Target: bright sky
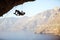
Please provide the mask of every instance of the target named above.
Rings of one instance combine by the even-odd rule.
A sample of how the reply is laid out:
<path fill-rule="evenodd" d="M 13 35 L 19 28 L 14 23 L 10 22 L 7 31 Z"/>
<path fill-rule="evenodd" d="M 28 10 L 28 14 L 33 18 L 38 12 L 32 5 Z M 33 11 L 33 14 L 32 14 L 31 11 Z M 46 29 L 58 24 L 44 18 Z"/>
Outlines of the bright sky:
<path fill-rule="evenodd" d="M 37 0 L 33 2 L 26 2 L 26 3 L 24 3 L 23 5 L 19 5 L 12 8 L 9 12 L 8 11 L 6 15 L 4 15 L 4 17 L 15 17 L 15 15 L 13 14 L 17 8 L 17 10 L 20 10 L 20 11 L 23 10 L 24 12 L 26 12 L 25 16 L 29 16 L 30 17 L 33 16 L 45 10 L 54 8 L 54 7 L 60 7 L 60 0 Z M 7 16 L 6 16 L 7 15 Z"/>

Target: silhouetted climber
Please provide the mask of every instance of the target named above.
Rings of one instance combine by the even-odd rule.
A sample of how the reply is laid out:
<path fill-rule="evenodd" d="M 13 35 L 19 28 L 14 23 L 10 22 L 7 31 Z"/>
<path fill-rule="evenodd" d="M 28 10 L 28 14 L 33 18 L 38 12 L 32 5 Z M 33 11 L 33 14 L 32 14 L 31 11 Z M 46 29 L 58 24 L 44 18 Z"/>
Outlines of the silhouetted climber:
<path fill-rule="evenodd" d="M 13 13 L 17 16 L 24 15 L 26 13 L 22 11 L 20 12 L 19 10 L 15 10 L 15 13 Z"/>

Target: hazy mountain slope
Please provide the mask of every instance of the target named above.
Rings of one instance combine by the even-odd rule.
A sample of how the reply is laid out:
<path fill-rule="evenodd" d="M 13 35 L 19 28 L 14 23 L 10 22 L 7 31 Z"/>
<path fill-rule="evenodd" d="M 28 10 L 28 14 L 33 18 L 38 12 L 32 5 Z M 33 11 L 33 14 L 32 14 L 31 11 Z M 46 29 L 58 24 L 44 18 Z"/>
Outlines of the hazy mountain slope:
<path fill-rule="evenodd" d="M 21 25 L 26 22 L 23 21 L 25 21 L 29 18 L 28 17 L 24 17 L 20 18 L 10 17 L 12 18 L 1 18 L 0 21 L 1 19 L 0 24 L 0 31 L 8 31 L 12 29 L 10 28 L 14 28 L 16 25 L 16 27 Z M 18 24 L 19 24 L 19 25 L 18 26 Z"/>
<path fill-rule="evenodd" d="M 20 31 L 24 29 L 24 26 L 27 22 L 29 18 L 30 17 L 23 17 L 19 19 L 13 26 L 14 27 L 9 28 L 9 31 Z"/>
<path fill-rule="evenodd" d="M 56 8 L 58 9 L 54 9 L 53 8 L 52 13 L 46 23 L 41 25 L 36 28 L 35 32 L 38 33 L 42 33 L 46 34 L 47 33 L 51 34 L 60 35 L 60 8 Z"/>
<path fill-rule="evenodd" d="M 36 15 L 30 18 L 29 20 L 24 26 L 26 30 L 30 30 L 34 31 L 35 28 L 36 30 L 36 27 L 40 26 L 47 23 L 51 17 L 51 16 L 55 14 L 55 9 L 50 9 L 52 10 L 47 10 Z"/>
<path fill-rule="evenodd" d="M 6 30 L 10 27 L 12 27 L 12 25 L 16 23 L 18 21 L 17 18 L 1 18 L 0 21 L 1 19 L 0 23 L 0 27 L 1 31 L 5 31 Z"/>

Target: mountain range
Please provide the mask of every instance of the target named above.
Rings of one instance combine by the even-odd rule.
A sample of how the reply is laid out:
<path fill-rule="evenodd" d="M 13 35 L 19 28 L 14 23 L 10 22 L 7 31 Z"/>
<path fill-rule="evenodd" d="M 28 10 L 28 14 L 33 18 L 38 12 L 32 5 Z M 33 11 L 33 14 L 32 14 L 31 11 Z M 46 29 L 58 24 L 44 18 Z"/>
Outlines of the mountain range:
<path fill-rule="evenodd" d="M 10 32 L 18 32 L 16 31 L 20 32 L 21 30 L 26 31 L 30 31 L 38 34 L 42 33 L 43 34 L 51 34 L 60 35 L 60 8 L 53 8 L 55 9 L 50 9 L 43 12 L 39 13 L 36 15 L 31 17 L 27 17 L 25 16 L 20 18 L 16 18 L 12 17 L 13 18 L 9 17 L 11 18 L 0 18 L 0 32 L 7 32 L 5 31 Z"/>

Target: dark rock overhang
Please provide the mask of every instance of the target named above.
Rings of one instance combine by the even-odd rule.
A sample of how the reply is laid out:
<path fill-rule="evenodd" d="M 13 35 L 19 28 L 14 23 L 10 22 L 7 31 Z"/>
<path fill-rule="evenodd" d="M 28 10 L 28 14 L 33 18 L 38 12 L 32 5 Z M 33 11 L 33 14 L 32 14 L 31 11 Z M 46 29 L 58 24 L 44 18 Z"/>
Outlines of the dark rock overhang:
<path fill-rule="evenodd" d="M 0 16 L 2 16 L 11 9 L 15 6 L 22 4 L 25 2 L 32 1 L 36 1 L 34 0 L 0 0 Z"/>

